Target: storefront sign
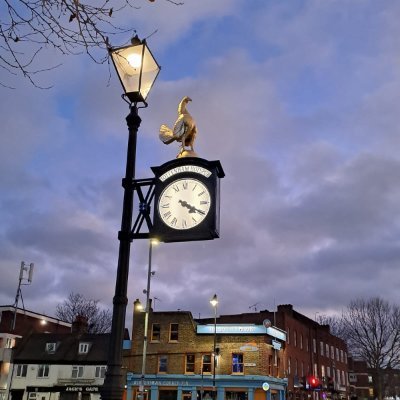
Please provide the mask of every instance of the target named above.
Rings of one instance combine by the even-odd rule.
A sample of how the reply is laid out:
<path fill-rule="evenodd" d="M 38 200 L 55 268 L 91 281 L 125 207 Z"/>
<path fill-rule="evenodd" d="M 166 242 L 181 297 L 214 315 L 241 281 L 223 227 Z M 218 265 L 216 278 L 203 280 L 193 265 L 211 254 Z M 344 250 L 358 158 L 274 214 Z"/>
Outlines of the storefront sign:
<path fill-rule="evenodd" d="M 147 386 L 191 386 L 188 381 L 165 380 L 153 380 L 145 379 L 144 381 L 144 385 Z M 133 381 L 129 383 L 134 386 L 138 385 L 138 386 L 142 384 L 142 380 L 133 380 Z"/>
<path fill-rule="evenodd" d="M 251 343 L 246 343 L 246 344 L 240 347 L 240 350 L 244 352 L 252 352 L 257 351 L 260 349 L 256 346 L 258 345 L 254 342 L 249 342 Z"/>
<path fill-rule="evenodd" d="M 71 385 L 67 386 L 58 386 L 40 387 L 36 387 L 28 386 L 27 389 L 28 392 L 72 392 L 93 393 L 99 393 L 99 386 L 88 386 Z"/>
<path fill-rule="evenodd" d="M 273 340 L 272 341 L 272 347 L 276 350 L 281 350 L 281 343 L 277 341 Z"/>
<path fill-rule="evenodd" d="M 237 324 L 233 325 L 227 324 L 217 324 L 216 326 L 213 324 L 206 325 L 197 325 L 197 334 L 214 334 L 214 332 L 217 334 L 247 335 L 260 334 L 264 335 L 266 334 L 282 341 L 286 341 L 286 332 L 274 327 L 265 327 L 264 325 L 246 324 Z"/>

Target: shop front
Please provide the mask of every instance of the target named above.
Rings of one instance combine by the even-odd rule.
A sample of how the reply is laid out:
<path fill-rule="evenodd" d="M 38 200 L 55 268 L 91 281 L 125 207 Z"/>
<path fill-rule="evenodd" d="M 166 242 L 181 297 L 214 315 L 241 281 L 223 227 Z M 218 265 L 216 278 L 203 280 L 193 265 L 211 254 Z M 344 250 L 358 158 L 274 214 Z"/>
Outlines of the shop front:
<path fill-rule="evenodd" d="M 143 399 L 140 390 L 141 380 L 139 375 L 127 373 L 127 387 L 126 400 L 210 400 L 214 399 L 219 400 L 284 400 L 287 386 L 287 380 L 275 378 L 267 376 L 216 376 L 216 397 L 214 395 L 211 379 L 205 379 L 198 375 L 168 375 L 164 376 L 156 375 L 147 375 L 144 381 L 144 387 L 145 393 Z"/>

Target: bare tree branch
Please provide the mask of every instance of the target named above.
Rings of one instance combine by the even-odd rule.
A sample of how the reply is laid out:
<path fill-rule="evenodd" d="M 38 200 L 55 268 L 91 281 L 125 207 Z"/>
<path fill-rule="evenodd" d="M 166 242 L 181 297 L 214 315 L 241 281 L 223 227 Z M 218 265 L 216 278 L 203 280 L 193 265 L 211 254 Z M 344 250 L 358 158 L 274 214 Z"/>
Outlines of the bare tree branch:
<path fill-rule="evenodd" d="M 110 331 L 112 320 L 112 312 L 107 309 L 100 309 L 98 305 L 98 300 L 87 299 L 81 294 L 70 293 L 67 300 L 65 300 L 62 304 L 58 304 L 56 308 L 56 316 L 60 319 L 72 323 L 78 315 L 86 318 L 88 322 L 88 332 L 93 333 L 105 333 Z"/>
<path fill-rule="evenodd" d="M 56 68 L 59 64 L 44 68 L 40 68 L 40 54 L 43 49 L 54 49 L 63 55 L 75 55 L 85 53 L 96 63 L 104 63 L 109 57 L 107 49 L 110 45 L 110 37 L 123 33 L 135 33 L 135 29 L 120 27 L 115 24 L 117 14 L 132 9 L 139 9 L 134 4 L 135 0 L 0 0 L 0 67 L 12 74 L 21 74 L 35 86 L 37 85 L 33 77 L 37 73 Z M 175 5 L 181 5 L 184 3 L 171 0 L 163 0 Z M 1 86 L 10 86 L 0 82 Z"/>

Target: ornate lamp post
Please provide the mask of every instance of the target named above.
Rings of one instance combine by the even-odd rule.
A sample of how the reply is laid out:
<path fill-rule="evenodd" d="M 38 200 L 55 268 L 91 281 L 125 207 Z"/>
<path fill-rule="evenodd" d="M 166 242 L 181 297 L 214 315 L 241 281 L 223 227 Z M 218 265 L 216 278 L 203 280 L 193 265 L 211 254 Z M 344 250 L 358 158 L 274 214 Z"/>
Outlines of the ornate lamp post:
<path fill-rule="evenodd" d="M 215 293 L 213 297 L 210 301 L 211 304 L 214 308 L 214 333 L 213 352 L 213 396 L 214 400 L 216 398 L 215 393 L 215 380 L 216 360 L 216 329 L 217 311 L 218 299 L 216 294 Z"/>
<path fill-rule="evenodd" d="M 110 48 L 109 52 L 124 90 L 123 98 L 129 103 L 130 113 L 126 118 L 129 132 L 125 178 L 121 181 L 124 191 L 121 229 L 117 235 L 120 242 L 115 291 L 113 302 L 113 315 L 106 374 L 104 384 L 101 390 L 102 400 L 121 400 L 124 389 L 123 375 L 121 370 L 122 364 L 122 355 L 127 299 L 127 289 L 129 270 L 130 247 L 132 239 L 133 194 L 133 181 L 135 174 L 137 132 L 141 122 L 138 112 L 138 108 L 147 107 L 146 98 L 160 70 L 159 66 L 148 48 L 145 40 L 141 41 L 137 36 L 131 40 L 131 45 L 117 48 Z M 138 103 L 143 103 L 143 107 L 138 107 Z"/>

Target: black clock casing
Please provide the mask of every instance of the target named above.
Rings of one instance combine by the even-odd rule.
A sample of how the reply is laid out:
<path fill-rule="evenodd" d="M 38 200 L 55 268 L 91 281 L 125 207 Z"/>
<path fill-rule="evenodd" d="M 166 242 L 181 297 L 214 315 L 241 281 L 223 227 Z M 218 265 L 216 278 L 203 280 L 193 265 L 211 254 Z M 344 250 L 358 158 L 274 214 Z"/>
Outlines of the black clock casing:
<path fill-rule="evenodd" d="M 219 237 L 220 207 L 220 179 L 225 176 L 223 169 L 219 161 L 210 161 L 195 157 L 183 157 L 168 162 L 160 166 L 151 168 L 155 175 L 155 185 L 154 208 L 153 226 L 150 232 L 150 236 L 164 242 L 173 242 L 203 240 L 211 240 Z M 166 197 L 171 199 L 171 207 L 168 201 Z M 174 210 L 180 212 L 175 217 Z M 181 217 L 184 213 L 185 219 Z M 174 201 L 175 209 L 172 205 Z M 193 196 L 192 198 L 186 196 Z"/>

